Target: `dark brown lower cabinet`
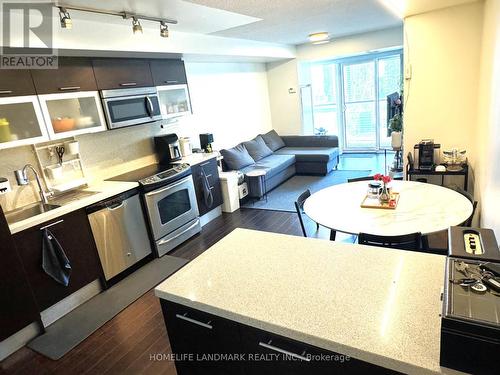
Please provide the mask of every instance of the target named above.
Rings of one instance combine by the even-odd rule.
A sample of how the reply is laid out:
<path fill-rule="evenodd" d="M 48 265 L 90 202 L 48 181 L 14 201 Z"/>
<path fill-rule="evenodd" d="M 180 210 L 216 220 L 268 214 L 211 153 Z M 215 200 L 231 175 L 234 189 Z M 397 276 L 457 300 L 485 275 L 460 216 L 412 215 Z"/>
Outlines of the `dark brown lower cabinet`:
<path fill-rule="evenodd" d="M 102 278 L 103 273 L 98 256 L 97 250 L 85 210 L 76 211 L 15 234 L 14 238 L 36 301 L 41 311 L 53 305 L 98 278 Z M 42 229 L 47 226 L 62 246 L 70 262 L 72 268 L 69 285 L 65 286 L 58 283 L 45 273 L 42 267 Z"/>
<path fill-rule="evenodd" d="M 160 299 L 178 375 L 205 374 L 218 374 L 273 375 L 277 374 L 298 375 L 365 374 L 398 374 L 396 372 L 343 355 L 325 350 L 300 342 L 238 323 L 171 302 Z M 203 360 L 212 357 L 213 361 Z"/>
<path fill-rule="evenodd" d="M 214 158 L 205 162 L 191 166 L 192 174 L 200 217 L 223 203 L 221 187 L 216 158 Z M 207 181 L 209 188 L 212 193 L 212 200 L 205 199 L 204 188 L 204 180 Z"/>
<path fill-rule="evenodd" d="M 16 332 L 22 329 L 31 323 L 40 319 L 37 306 L 29 286 L 23 266 L 12 237 L 7 223 L 1 207 L 0 208 L 0 315 L 0 341 L 2 341 Z"/>

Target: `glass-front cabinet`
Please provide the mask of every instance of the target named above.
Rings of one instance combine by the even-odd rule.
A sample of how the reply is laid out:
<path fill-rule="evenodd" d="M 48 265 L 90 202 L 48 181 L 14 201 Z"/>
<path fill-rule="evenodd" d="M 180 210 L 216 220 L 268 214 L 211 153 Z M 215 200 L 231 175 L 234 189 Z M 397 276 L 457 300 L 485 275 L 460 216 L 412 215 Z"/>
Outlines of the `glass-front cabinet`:
<path fill-rule="evenodd" d="M 30 95 L 28 96 L 23 96 L 0 98 L 0 149 L 20 146 L 49 140 L 38 98 L 36 95 Z"/>
<path fill-rule="evenodd" d="M 58 139 L 86 133 L 100 132 L 106 130 L 106 125 L 98 92 L 96 91 L 90 91 L 86 92 L 79 92 L 59 94 L 55 94 L 39 95 L 40 102 L 50 139 Z"/>
<path fill-rule="evenodd" d="M 163 119 L 168 119 L 191 114 L 191 108 L 188 87 L 185 83 L 180 85 L 157 86 L 160 103 L 160 107 Z"/>

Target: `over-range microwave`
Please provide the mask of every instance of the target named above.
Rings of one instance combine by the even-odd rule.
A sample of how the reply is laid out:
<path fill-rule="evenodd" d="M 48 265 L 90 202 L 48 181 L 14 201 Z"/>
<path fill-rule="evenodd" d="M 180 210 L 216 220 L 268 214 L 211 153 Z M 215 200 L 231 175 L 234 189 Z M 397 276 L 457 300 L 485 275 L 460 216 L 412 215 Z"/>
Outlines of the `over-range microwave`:
<path fill-rule="evenodd" d="M 113 129 L 142 124 L 157 121 L 162 119 L 159 103 L 158 93 L 156 87 L 146 87 L 142 88 L 132 88 L 126 89 L 104 90 L 100 91 L 105 114 L 109 129 Z"/>

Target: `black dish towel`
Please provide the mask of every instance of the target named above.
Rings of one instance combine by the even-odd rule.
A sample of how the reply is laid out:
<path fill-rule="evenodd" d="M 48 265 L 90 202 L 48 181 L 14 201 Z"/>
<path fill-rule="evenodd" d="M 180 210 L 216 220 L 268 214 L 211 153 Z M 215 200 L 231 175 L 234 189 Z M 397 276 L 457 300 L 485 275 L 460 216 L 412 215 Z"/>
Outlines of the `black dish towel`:
<path fill-rule="evenodd" d="M 68 286 L 71 272 L 71 265 L 62 247 L 55 237 L 48 229 L 44 229 L 42 236 L 42 267 L 45 272 L 56 281 L 64 286 Z"/>

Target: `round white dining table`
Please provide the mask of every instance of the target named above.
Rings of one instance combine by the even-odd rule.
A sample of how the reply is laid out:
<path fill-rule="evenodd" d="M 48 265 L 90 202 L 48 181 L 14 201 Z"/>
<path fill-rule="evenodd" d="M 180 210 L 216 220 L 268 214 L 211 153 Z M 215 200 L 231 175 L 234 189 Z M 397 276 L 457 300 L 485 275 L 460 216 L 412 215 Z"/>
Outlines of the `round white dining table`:
<path fill-rule="evenodd" d="M 368 191 L 368 181 L 360 181 L 335 185 L 321 190 L 311 195 L 304 203 L 304 212 L 313 220 L 323 226 L 336 231 L 352 234 L 366 233 L 383 236 L 391 236 L 408 234 L 418 232 L 424 235 L 448 229 L 451 226 L 459 225 L 469 218 L 473 210 L 471 202 L 461 194 L 451 189 L 432 184 L 409 181 L 392 181 L 390 185 L 394 191 L 400 194 L 398 205 L 395 209 L 362 208 L 361 204 Z"/>

